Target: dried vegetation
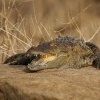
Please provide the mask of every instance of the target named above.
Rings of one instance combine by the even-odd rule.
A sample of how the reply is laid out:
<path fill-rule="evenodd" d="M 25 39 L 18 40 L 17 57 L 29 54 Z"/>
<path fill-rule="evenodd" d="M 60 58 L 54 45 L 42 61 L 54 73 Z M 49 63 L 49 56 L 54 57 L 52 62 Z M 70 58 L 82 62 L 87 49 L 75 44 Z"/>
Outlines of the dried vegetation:
<path fill-rule="evenodd" d="M 35 46 L 39 44 L 41 42 L 52 40 L 54 38 L 59 35 L 68 35 L 77 37 L 85 39 L 83 40 L 85 41 L 90 41 L 100 47 L 99 42 L 100 44 L 99 40 L 100 34 L 99 35 L 100 25 L 100 21 L 99 16 L 100 18 L 100 13 L 99 8 L 100 10 L 100 4 L 99 0 L 51 0 L 4 0 L 0 0 L 0 59 L 1 57 L 0 62 L 4 61 L 5 59 L 6 58 L 14 54 L 24 52 L 32 46 L 35 45 Z"/>

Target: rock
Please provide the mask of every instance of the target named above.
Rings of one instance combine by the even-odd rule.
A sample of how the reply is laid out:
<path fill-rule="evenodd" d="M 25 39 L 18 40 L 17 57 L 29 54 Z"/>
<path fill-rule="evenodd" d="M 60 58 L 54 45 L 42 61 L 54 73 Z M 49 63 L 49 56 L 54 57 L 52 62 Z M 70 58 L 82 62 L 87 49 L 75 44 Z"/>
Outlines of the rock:
<path fill-rule="evenodd" d="M 80 69 L 50 69 L 42 70 L 38 72 L 32 73 L 27 73 L 24 71 L 25 67 L 26 66 L 22 66 L 0 65 L 0 100 L 100 100 L 100 70 L 94 69 L 96 68 L 88 67 Z"/>

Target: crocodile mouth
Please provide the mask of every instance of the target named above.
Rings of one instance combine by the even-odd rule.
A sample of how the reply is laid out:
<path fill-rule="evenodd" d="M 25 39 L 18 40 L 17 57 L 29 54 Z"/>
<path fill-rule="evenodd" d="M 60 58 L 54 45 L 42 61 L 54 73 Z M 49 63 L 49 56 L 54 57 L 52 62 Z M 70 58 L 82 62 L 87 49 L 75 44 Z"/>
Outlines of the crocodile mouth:
<path fill-rule="evenodd" d="M 47 55 L 40 55 L 40 58 L 36 60 L 38 61 L 36 61 L 32 60 L 34 61 L 30 62 L 32 63 L 27 66 L 28 70 L 35 72 L 36 71 L 48 68 L 47 66 L 48 62 L 51 62 L 55 60 L 57 56 L 55 55 L 49 54 L 45 54 Z"/>
<path fill-rule="evenodd" d="M 46 62 L 54 60 L 56 56 L 54 55 L 49 54 L 44 56 L 43 54 L 43 57 L 41 59 Z"/>

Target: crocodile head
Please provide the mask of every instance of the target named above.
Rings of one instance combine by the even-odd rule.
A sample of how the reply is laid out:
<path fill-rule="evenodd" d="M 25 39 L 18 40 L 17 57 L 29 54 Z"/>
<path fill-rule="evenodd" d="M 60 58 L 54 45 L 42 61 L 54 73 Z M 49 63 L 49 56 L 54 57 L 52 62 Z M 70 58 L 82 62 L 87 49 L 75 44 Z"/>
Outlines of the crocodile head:
<path fill-rule="evenodd" d="M 92 63 L 95 58 L 93 54 L 93 52 L 84 42 L 80 40 L 76 40 L 70 37 L 69 38 L 67 37 L 68 38 L 63 37 L 61 38 L 60 36 L 60 39 L 58 38 L 50 42 L 46 45 L 47 44 L 40 45 L 35 48 L 32 53 L 35 53 L 41 56 L 40 57 L 38 60 L 34 60 L 27 66 L 28 70 L 32 71 L 35 72 L 33 71 L 38 71 L 44 69 L 61 68 L 79 68 L 88 66 L 92 65 Z"/>
<path fill-rule="evenodd" d="M 27 66 L 28 70 L 32 71 L 36 71 L 44 69 L 50 68 L 50 65 L 48 68 L 48 63 L 53 61 L 58 57 L 56 55 L 46 54 L 45 55 L 41 55 L 40 59 L 36 60 L 34 60 L 31 62 L 32 63 Z"/>

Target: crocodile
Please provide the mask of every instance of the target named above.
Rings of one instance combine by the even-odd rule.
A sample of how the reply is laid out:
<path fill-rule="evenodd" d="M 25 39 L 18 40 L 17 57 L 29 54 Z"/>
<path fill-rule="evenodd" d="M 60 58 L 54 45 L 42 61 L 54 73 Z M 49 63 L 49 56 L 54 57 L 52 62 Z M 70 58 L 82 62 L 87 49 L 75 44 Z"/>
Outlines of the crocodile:
<path fill-rule="evenodd" d="M 27 70 L 30 70 L 28 71 L 33 72 L 45 69 L 64 68 L 64 69 L 71 68 L 80 68 L 87 67 L 92 65 L 99 68 L 100 67 L 100 63 L 98 63 L 98 59 L 100 58 L 98 55 L 100 55 L 100 49 L 92 43 L 88 42 L 84 42 L 84 40 L 67 36 L 58 36 L 58 37 L 51 41 L 45 42 L 35 47 L 31 47 L 25 54 L 24 52 L 24 56 L 20 56 L 20 59 L 13 61 L 14 60 L 9 61 L 9 64 L 20 65 L 27 65 Z M 12 57 L 11 57 L 7 59 L 11 59 Z M 14 57 L 15 56 L 17 55 L 12 56 Z M 21 55 L 20 53 L 19 55 Z M 12 63 L 13 62 L 15 63 Z"/>

